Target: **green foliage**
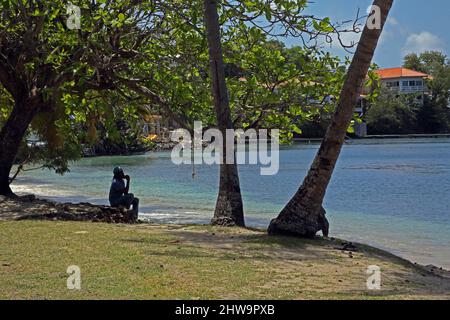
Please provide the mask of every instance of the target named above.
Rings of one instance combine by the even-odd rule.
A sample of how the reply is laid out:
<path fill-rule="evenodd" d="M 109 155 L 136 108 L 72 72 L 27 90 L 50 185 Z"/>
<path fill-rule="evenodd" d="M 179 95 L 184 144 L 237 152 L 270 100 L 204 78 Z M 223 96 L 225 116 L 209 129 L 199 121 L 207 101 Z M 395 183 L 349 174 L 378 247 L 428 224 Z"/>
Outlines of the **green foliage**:
<path fill-rule="evenodd" d="M 159 28 L 159 34 L 154 32 L 157 24 L 163 20 L 164 15 L 156 14 L 158 3 L 150 1 L 143 3 L 132 1 L 91 1 L 85 0 L 73 1 L 82 11 L 81 30 L 69 30 L 66 25 L 67 15 L 67 1 L 49 1 L 0 1 L 1 16 L 0 23 L 0 63 L 1 71 L 6 70 L 8 77 L 1 77 L 0 95 L 2 122 L 6 121 L 13 106 L 11 99 L 17 100 L 24 96 L 33 96 L 39 111 L 30 128 L 29 133 L 36 134 L 41 142 L 39 147 L 29 151 L 26 142 L 17 158 L 18 163 L 25 159 L 30 163 L 40 162 L 45 167 L 62 173 L 68 170 L 68 161 L 80 156 L 80 144 L 94 141 L 96 137 L 96 115 L 103 115 L 110 107 L 108 97 L 113 96 L 120 100 L 123 114 L 129 115 L 135 112 L 137 106 L 124 84 L 118 82 L 117 76 L 131 78 L 146 59 L 142 54 L 148 47 L 147 43 L 158 37 L 164 29 Z M 88 130 L 76 130 L 83 127 Z M 89 133 L 87 138 L 85 132 Z"/>
<path fill-rule="evenodd" d="M 447 97 L 450 89 L 450 59 L 444 54 L 437 51 L 428 51 L 419 55 L 415 54 L 407 55 L 404 59 L 404 67 L 431 75 L 433 77 L 428 82 L 428 86 L 432 93 L 433 99 L 438 99 L 441 97 Z"/>
<path fill-rule="evenodd" d="M 95 149 L 97 155 L 131 154 L 148 151 L 153 145 L 153 143 L 142 140 L 142 133 L 143 121 L 137 116 L 138 110 L 130 114 L 125 111 L 126 108 L 114 108 L 113 113 L 106 116 L 106 114 L 99 116 L 96 125 L 98 133 L 97 139 L 91 144 Z"/>
<path fill-rule="evenodd" d="M 406 134 L 415 133 L 416 129 L 416 121 L 417 113 L 419 109 L 419 105 L 414 105 L 413 101 L 416 96 L 403 95 L 399 95 L 387 89 L 383 89 L 375 102 L 371 104 L 370 108 L 365 117 L 369 134 Z"/>
<path fill-rule="evenodd" d="M 319 19 L 313 16 L 304 14 L 307 4 L 305 0 L 291 0 L 259 1 L 222 1 L 219 8 L 222 25 L 222 40 L 224 60 L 229 70 L 235 71 L 228 74 L 227 81 L 235 127 L 242 128 L 281 128 L 281 137 L 284 142 L 289 142 L 294 132 L 301 133 L 298 123 L 302 120 L 333 109 L 334 103 L 312 103 L 312 101 L 325 101 L 328 96 L 338 97 L 342 85 L 345 69 L 336 58 L 326 53 L 314 49 L 315 39 L 329 40 L 325 37 L 336 30 L 329 18 Z M 189 48 L 187 56 L 183 45 L 175 48 L 165 56 L 172 57 L 175 52 L 178 60 L 170 62 L 163 70 L 170 70 L 171 76 L 161 77 L 167 81 L 180 71 L 189 76 L 188 70 L 192 68 L 200 77 L 194 79 L 182 75 L 178 76 L 185 80 L 183 84 L 189 95 L 194 97 L 194 101 L 190 100 L 187 109 L 184 105 L 179 109 L 188 123 L 192 124 L 194 120 L 201 120 L 212 126 L 216 124 L 211 106 L 209 81 L 206 81 L 209 61 L 202 21 L 196 17 L 201 16 L 201 1 L 193 1 L 189 6 L 183 1 L 167 3 L 174 13 L 170 23 L 179 27 L 182 40 L 177 38 L 179 33 L 172 34 L 170 44 L 182 43 L 188 33 Z M 275 40 L 277 35 L 297 36 L 302 47 L 286 48 L 283 43 Z M 308 37 L 312 40 L 310 49 L 304 44 Z M 173 86 L 169 85 L 162 91 L 171 93 Z M 192 94 L 192 79 L 196 92 Z M 176 103 L 171 103 L 175 108 L 179 108 Z M 166 101 L 173 101 L 172 97 Z"/>
<path fill-rule="evenodd" d="M 424 72 L 423 73 L 427 72 L 426 68 L 424 67 L 420 58 L 417 54 L 413 53 L 405 56 L 404 59 L 403 66 L 406 68 L 420 72 Z"/>
<path fill-rule="evenodd" d="M 209 61 L 204 30 L 202 0 L 150 1 L 98 1 L 83 0 L 71 1 L 82 10 L 81 30 L 69 30 L 66 26 L 66 1 L 30 1 L 4 0 L 0 2 L 1 15 L 0 24 L 3 54 L 9 53 L 15 70 L 41 100 L 41 112 L 33 122 L 29 133 L 35 133 L 49 150 L 38 154 L 38 161 L 60 159 L 47 167 L 63 172 L 68 169 L 68 161 L 75 158 L 80 145 L 128 147 L 139 139 L 138 131 L 141 121 L 139 109 L 144 106 L 151 113 L 160 114 L 186 128 L 192 127 L 195 120 L 201 120 L 208 126 L 215 126 L 215 120 L 207 72 Z M 326 53 L 305 47 L 286 48 L 282 43 L 273 40 L 274 33 L 294 35 L 309 34 L 315 39 L 326 36 L 335 31 L 329 19 L 319 19 L 303 14 L 307 4 L 305 0 L 259 1 L 223 1 L 220 7 L 222 23 L 224 58 L 229 71 L 227 80 L 230 94 L 232 114 L 236 128 L 279 128 L 283 142 L 289 142 L 294 133 L 301 134 L 301 124 L 328 119 L 335 106 L 327 97 L 338 97 L 346 69 L 336 58 Z M 0 96 L 2 119 L 6 119 L 13 105 L 14 86 L 2 81 Z"/>
<path fill-rule="evenodd" d="M 427 81 L 427 85 L 431 94 L 426 97 L 423 107 L 418 113 L 417 117 L 418 121 L 418 130 L 423 133 L 446 133 L 450 132 L 450 110 L 449 106 L 450 90 L 450 60 L 445 54 L 435 51 L 428 51 L 419 55 L 415 54 L 407 55 L 404 59 L 404 66 L 411 69 L 431 75 L 432 78 Z"/>
<path fill-rule="evenodd" d="M 286 49 L 283 44 L 269 41 L 247 46 L 245 42 L 240 45 L 242 52 L 235 49 L 236 54 L 227 60 L 237 64 L 244 72 L 244 77 L 228 79 L 232 112 L 237 120 L 235 124 L 239 127 L 246 128 L 279 128 L 282 142 L 288 142 L 293 137 L 293 133 L 301 134 L 300 123 L 334 109 L 334 103 L 326 98 L 330 96 L 337 96 L 342 83 L 343 73 L 336 58 L 326 54 L 298 48 Z M 236 40 L 233 45 L 240 44 Z M 228 48 L 231 53 L 233 48 Z"/>
<path fill-rule="evenodd" d="M 439 97 L 436 99 L 432 97 L 426 97 L 423 108 L 421 108 L 418 114 L 418 125 L 420 132 L 425 133 L 433 134 L 440 133 L 450 133 L 450 109 L 447 105 L 447 99 L 443 97 Z"/>
<path fill-rule="evenodd" d="M 424 95 L 424 102 L 417 100 L 417 95 L 400 95 L 385 89 L 372 101 L 370 109 L 365 116 L 368 127 L 369 134 L 392 134 L 415 133 L 433 134 L 438 133 L 450 133 L 450 109 L 448 106 L 448 101 L 450 86 L 450 68 L 449 59 L 443 53 L 431 51 L 420 54 L 410 54 L 404 57 L 404 67 L 423 73 L 429 74 L 432 78 L 427 81 L 428 93 Z"/>
<path fill-rule="evenodd" d="M 11 109 L 14 103 L 14 101 L 9 92 L 1 85 L 0 86 L 0 125 L 4 125 L 3 124 L 7 119 L 9 115 Z"/>

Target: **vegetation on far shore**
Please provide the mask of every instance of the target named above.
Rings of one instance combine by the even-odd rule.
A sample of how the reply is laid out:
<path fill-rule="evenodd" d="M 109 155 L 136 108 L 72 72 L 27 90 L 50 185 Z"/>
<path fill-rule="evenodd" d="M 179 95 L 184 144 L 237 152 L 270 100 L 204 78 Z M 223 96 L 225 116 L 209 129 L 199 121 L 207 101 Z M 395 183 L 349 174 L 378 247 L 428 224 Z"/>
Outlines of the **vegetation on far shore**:
<path fill-rule="evenodd" d="M 225 299 L 450 299 L 450 280 L 431 273 L 420 267 L 387 253 L 367 246 L 357 245 L 357 253 L 343 250 L 341 240 L 308 240 L 271 236 L 261 231 L 238 228 L 224 228 L 205 226 L 153 225 L 149 224 L 129 225 L 77 222 L 7 221 L 0 224 L 0 299 Z M 382 291 L 370 291 L 366 289 L 367 269 L 368 265 L 379 265 L 382 272 Z M 69 275 L 65 272 L 70 264 L 81 267 L 81 290 L 68 290 L 65 284 Z"/>

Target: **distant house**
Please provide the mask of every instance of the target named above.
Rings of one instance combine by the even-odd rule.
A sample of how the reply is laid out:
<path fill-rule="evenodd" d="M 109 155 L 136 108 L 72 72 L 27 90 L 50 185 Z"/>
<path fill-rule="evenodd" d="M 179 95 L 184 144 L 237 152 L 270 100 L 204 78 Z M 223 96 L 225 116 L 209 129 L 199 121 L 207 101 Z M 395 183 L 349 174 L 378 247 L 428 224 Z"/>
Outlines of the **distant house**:
<path fill-rule="evenodd" d="M 161 136 L 162 126 L 163 117 L 159 115 L 149 114 L 151 115 L 145 115 L 143 118 L 143 123 L 144 121 L 142 132 L 144 136 L 155 135 L 159 136 L 160 134 Z"/>
<path fill-rule="evenodd" d="M 431 76 L 427 75 L 427 74 L 411 70 L 406 68 L 399 67 L 395 68 L 381 69 L 374 71 L 380 77 L 381 81 L 381 85 L 395 92 L 403 94 L 417 94 L 417 103 L 421 104 L 423 101 L 424 95 L 427 94 L 428 90 L 426 82 L 427 79 L 431 79 Z"/>
<path fill-rule="evenodd" d="M 391 68 L 375 70 L 374 72 L 379 76 L 381 82 L 381 86 L 399 94 L 415 94 L 415 102 L 419 105 L 423 105 L 425 95 L 428 94 L 427 79 L 432 79 L 432 77 L 426 74 L 401 67 Z M 367 103 L 366 97 L 373 88 L 365 87 L 359 100 L 358 104 L 355 109 L 356 114 L 357 112 L 363 118 Z M 363 137 L 367 135 L 367 127 L 364 121 L 360 124 L 355 124 L 355 134 L 360 137 Z"/>
<path fill-rule="evenodd" d="M 167 119 L 160 115 L 154 114 L 151 114 L 143 116 L 142 121 L 143 119 L 142 135 L 152 140 L 166 140 L 170 139 L 170 134 L 171 130 L 176 129 L 181 127 L 174 121 Z"/>

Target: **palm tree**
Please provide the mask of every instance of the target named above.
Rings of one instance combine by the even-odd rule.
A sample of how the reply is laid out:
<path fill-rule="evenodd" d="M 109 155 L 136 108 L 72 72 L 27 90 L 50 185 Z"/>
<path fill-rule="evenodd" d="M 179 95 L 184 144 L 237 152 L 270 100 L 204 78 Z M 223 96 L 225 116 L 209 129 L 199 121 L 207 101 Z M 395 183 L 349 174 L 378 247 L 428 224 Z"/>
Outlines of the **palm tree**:
<path fill-rule="evenodd" d="M 301 186 L 276 219 L 272 220 L 268 230 L 269 234 L 281 234 L 305 237 L 314 237 L 318 231 L 322 230 L 324 236 L 328 236 L 328 224 L 323 207 L 323 200 L 346 136 L 346 132 L 352 117 L 358 100 L 376 48 L 390 10 L 393 4 L 393 0 L 375 0 L 372 6 L 377 6 L 381 11 L 379 28 L 374 28 L 366 24 L 347 74 L 336 111 L 333 117 L 324 139 L 309 171 Z M 369 18 L 371 22 L 377 16 L 373 14 Z"/>
<path fill-rule="evenodd" d="M 224 138 L 223 145 L 226 146 L 226 129 L 233 129 L 228 92 L 226 83 L 220 32 L 219 17 L 217 9 L 219 0 L 204 0 L 204 14 L 209 51 L 210 63 L 210 77 L 218 128 L 221 131 Z M 236 225 L 241 226 L 245 225 L 244 221 L 243 206 L 237 166 L 234 160 L 234 164 L 226 163 L 227 155 L 227 151 L 225 147 L 222 153 L 222 163 L 220 166 L 220 172 L 219 191 L 214 216 L 211 223 L 216 225 L 231 226 Z M 236 158 L 233 153 L 232 157 Z"/>

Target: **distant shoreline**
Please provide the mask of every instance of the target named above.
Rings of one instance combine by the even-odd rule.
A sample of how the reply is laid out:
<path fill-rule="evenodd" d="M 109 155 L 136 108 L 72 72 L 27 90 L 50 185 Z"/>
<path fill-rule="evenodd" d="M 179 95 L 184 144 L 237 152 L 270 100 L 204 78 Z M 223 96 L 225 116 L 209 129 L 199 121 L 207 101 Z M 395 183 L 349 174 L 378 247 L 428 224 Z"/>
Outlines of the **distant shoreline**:
<path fill-rule="evenodd" d="M 360 141 L 361 140 L 384 139 L 419 139 L 423 138 L 427 139 L 444 138 L 449 138 L 450 140 L 450 134 L 401 134 L 397 135 L 370 135 L 363 137 L 355 137 L 347 140 L 356 140 Z M 320 142 L 324 139 L 322 138 L 294 138 L 293 141 L 296 142 Z"/>

